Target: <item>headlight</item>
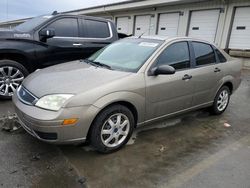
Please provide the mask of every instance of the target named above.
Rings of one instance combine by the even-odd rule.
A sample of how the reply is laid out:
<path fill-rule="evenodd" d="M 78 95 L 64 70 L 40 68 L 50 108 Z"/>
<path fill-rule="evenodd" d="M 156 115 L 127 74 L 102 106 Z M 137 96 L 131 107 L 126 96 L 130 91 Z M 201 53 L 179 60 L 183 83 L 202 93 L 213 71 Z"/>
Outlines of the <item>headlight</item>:
<path fill-rule="evenodd" d="M 35 106 L 45 109 L 54 111 L 58 111 L 63 105 L 67 100 L 74 96 L 75 95 L 69 94 L 55 94 L 53 95 L 49 95 L 45 96 L 38 100 L 36 104 L 35 105 Z"/>

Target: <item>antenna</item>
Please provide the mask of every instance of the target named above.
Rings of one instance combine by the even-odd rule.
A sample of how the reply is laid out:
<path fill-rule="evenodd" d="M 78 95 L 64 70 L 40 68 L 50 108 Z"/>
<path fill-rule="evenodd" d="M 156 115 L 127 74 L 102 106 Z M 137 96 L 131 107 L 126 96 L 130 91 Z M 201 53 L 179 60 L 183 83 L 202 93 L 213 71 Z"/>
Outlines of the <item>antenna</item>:
<path fill-rule="evenodd" d="M 152 30 L 150 29 L 154 28 L 154 24 L 151 24 L 148 29 L 144 31 L 141 35 L 138 36 L 138 38 L 141 38 L 146 32 Z"/>
<path fill-rule="evenodd" d="M 57 10 L 56 12 L 55 10 L 52 14 L 53 16 L 58 14 Z"/>

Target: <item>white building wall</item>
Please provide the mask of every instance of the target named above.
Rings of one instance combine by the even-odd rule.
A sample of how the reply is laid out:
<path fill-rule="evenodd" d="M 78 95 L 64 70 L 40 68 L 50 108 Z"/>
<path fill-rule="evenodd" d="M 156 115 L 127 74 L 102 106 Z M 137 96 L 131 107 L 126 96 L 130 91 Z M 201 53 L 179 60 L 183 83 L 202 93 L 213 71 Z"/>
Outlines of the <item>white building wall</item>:
<path fill-rule="evenodd" d="M 115 21 L 116 17 L 125 16 L 129 16 L 131 17 L 129 25 L 130 29 L 130 34 L 134 34 L 135 15 L 151 14 L 155 16 L 152 18 L 152 22 L 155 28 L 151 29 L 151 34 L 157 34 L 157 29 L 159 14 L 164 13 L 168 13 L 179 12 L 181 15 L 179 21 L 178 36 L 187 36 L 188 34 L 190 19 L 192 11 L 204 10 L 221 9 L 220 13 L 217 30 L 214 43 L 223 49 L 228 48 L 229 40 L 230 40 L 231 26 L 233 21 L 235 8 L 239 6 L 250 6 L 250 0 L 212 0 L 214 1 L 200 2 L 190 3 L 174 5 L 162 6 L 156 7 L 158 6 L 153 6 L 149 8 L 136 9 L 128 10 L 128 9 L 117 11 L 111 13 Z M 103 16 L 108 13 L 107 12 L 102 14 Z M 96 14 L 90 14 L 94 16 Z"/>
<path fill-rule="evenodd" d="M 137 15 L 143 15 L 147 14 L 152 15 L 151 22 L 154 26 L 150 29 L 150 34 L 153 35 L 157 33 L 157 29 L 159 17 L 160 13 L 169 13 L 178 12 L 180 13 L 178 33 L 178 36 L 187 36 L 189 28 L 190 20 L 192 11 L 203 10 L 221 9 L 220 13 L 217 30 L 214 43 L 220 47 L 224 49 L 228 48 L 229 43 L 230 39 L 231 29 L 234 17 L 234 12 L 236 7 L 245 6 L 250 6 L 250 0 L 212 0 L 208 1 L 202 0 L 191 3 L 190 0 L 185 1 L 169 0 L 149 0 L 145 1 L 141 1 L 132 3 L 117 5 L 107 6 L 84 10 L 80 10 L 70 12 L 70 14 L 83 14 L 102 17 L 116 21 L 117 17 L 127 16 L 129 17 L 128 30 L 128 34 L 134 34 L 135 20 Z M 167 5 L 166 3 L 171 3 Z"/>

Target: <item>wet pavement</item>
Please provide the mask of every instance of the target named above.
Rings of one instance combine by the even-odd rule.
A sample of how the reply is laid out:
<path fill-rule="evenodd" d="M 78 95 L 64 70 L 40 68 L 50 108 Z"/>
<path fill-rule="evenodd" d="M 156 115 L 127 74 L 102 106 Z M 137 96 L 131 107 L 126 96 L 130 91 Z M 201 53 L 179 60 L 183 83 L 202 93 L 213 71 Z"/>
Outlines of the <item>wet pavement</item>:
<path fill-rule="evenodd" d="M 95 188 L 102 187 L 141 187 L 145 188 L 149 187 L 204 188 L 226 188 L 250 188 L 250 91 L 250 69 L 243 72 L 243 81 L 240 87 L 232 97 L 230 104 L 226 112 L 220 116 L 212 116 L 205 110 L 201 110 L 183 115 L 179 117 L 161 122 L 155 123 L 146 127 L 138 129 L 128 145 L 121 150 L 115 153 L 106 155 L 97 153 L 88 146 L 56 146 L 43 143 L 33 138 L 22 130 L 12 133 L 0 131 L 0 187 L 91 187 Z M 11 103 L 6 101 L 0 103 L 0 116 L 6 115 L 7 111 L 14 112 Z"/>

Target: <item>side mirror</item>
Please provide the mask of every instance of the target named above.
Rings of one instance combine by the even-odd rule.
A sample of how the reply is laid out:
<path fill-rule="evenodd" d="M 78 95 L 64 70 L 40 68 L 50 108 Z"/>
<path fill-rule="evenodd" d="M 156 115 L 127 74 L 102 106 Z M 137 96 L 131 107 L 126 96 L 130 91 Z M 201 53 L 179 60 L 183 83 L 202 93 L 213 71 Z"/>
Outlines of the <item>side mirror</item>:
<path fill-rule="evenodd" d="M 168 75 L 175 74 L 176 71 L 174 67 L 167 65 L 163 65 L 161 66 L 160 66 L 152 68 L 149 74 L 149 76 L 165 75 Z"/>
<path fill-rule="evenodd" d="M 44 29 L 39 32 L 40 40 L 46 42 L 47 39 L 52 38 L 55 36 L 55 30 L 53 29 Z"/>

